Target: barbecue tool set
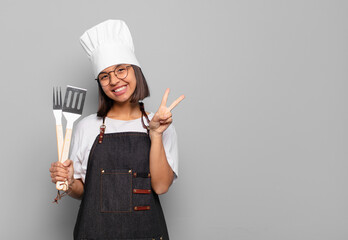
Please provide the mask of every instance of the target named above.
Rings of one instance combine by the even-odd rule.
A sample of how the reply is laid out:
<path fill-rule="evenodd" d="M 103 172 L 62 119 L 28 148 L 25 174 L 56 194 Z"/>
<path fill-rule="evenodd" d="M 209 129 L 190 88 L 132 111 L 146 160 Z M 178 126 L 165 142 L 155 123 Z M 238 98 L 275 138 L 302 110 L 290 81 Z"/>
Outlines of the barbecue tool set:
<path fill-rule="evenodd" d="M 62 104 L 62 98 L 61 89 L 53 88 L 53 111 L 56 123 L 56 132 L 57 140 L 58 158 L 59 162 L 64 163 L 68 159 L 73 126 L 73 123 L 81 116 L 82 112 L 87 91 L 86 89 L 70 86 L 68 84 L 65 95 L 64 102 Z M 58 194 L 55 202 L 62 197 L 59 192 L 60 190 L 67 191 L 68 189 L 68 181 L 56 181 L 56 189 L 58 189 Z M 67 122 L 65 137 L 63 135 L 62 118 L 63 114 Z"/>

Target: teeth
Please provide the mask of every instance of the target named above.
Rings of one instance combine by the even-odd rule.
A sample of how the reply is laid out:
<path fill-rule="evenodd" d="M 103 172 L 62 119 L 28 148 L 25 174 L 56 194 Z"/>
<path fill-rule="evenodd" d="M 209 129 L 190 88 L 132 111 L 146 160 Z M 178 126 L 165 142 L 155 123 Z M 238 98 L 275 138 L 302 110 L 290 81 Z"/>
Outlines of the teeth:
<path fill-rule="evenodd" d="M 123 90 L 127 87 L 125 86 L 120 88 L 119 88 L 115 90 L 114 91 L 114 92 L 118 92 Z"/>

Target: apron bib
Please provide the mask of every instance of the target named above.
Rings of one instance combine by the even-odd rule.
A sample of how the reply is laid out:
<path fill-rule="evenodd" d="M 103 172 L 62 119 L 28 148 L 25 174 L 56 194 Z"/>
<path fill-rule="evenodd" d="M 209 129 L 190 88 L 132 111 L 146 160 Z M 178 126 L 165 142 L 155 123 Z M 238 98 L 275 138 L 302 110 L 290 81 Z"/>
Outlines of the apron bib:
<path fill-rule="evenodd" d="M 104 134 L 105 124 L 104 126 L 105 118 L 101 127 L 101 132 L 96 138 L 90 151 L 84 187 L 84 194 L 80 206 L 74 230 L 74 239 L 77 240 L 103 239 L 114 240 L 120 239 L 125 240 L 168 240 L 169 238 L 166 223 L 158 195 L 151 189 L 151 177 L 149 169 L 149 157 L 151 142 L 148 133 L 138 132 L 125 132 Z"/>

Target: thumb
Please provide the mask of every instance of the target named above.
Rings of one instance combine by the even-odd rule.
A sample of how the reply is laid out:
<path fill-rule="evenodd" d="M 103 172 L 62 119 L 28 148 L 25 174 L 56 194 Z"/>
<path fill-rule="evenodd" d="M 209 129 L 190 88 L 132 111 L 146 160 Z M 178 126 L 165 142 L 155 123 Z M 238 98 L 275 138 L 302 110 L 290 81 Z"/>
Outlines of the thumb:
<path fill-rule="evenodd" d="M 71 165 L 72 162 L 73 161 L 68 159 L 62 164 L 67 167 Z"/>

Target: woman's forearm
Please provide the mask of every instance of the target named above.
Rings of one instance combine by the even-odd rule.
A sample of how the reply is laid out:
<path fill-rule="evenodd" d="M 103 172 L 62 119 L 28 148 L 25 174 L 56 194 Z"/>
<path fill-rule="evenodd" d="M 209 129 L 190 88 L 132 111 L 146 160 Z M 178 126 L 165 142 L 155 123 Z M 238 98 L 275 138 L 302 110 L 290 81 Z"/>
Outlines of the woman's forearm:
<path fill-rule="evenodd" d="M 162 194 L 167 192 L 169 188 L 172 183 L 174 175 L 172 169 L 168 163 L 165 152 L 162 139 L 162 134 L 153 133 L 150 131 L 151 144 L 150 153 L 150 163 L 151 183 L 153 190 L 158 194 Z"/>
<path fill-rule="evenodd" d="M 69 186 L 68 195 L 72 197 L 73 198 L 78 199 L 82 199 L 82 198 L 84 191 L 84 185 L 81 179 L 75 179 L 73 183 Z"/>

